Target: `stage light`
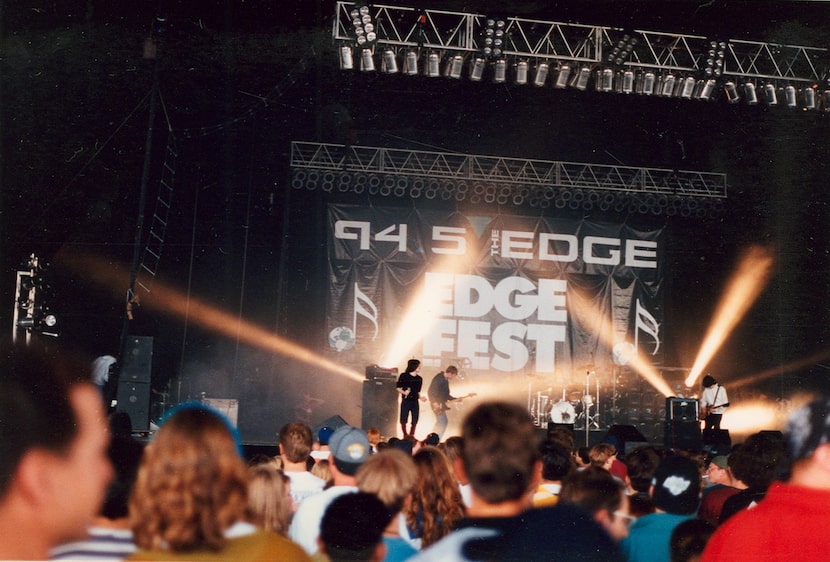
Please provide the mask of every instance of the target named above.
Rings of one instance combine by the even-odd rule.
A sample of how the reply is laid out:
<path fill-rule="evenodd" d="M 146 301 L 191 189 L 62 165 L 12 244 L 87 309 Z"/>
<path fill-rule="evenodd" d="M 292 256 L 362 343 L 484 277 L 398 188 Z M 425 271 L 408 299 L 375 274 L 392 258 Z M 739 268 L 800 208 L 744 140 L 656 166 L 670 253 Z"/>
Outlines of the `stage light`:
<path fill-rule="evenodd" d="M 418 75 L 418 55 L 417 51 L 411 49 L 407 51 L 404 60 L 404 65 L 403 70 L 404 74 L 411 75 Z"/>
<path fill-rule="evenodd" d="M 459 54 L 454 56 L 449 60 L 448 65 L 448 77 L 455 79 L 459 79 L 462 73 L 464 60 L 462 55 Z"/>
<path fill-rule="evenodd" d="M 534 85 L 539 87 L 544 86 L 546 80 L 549 72 L 549 64 L 546 62 L 542 62 L 537 64 L 536 71 L 534 79 Z"/>
<path fill-rule="evenodd" d="M 437 52 L 433 52 L 428 55 L 426 64 L 425 68 L 425 72 L 426 76 L 431 77 L 440 77 L 440 57 Z"/>
<path fill-rule="evenodd" d="M 361 70 L 365 72 L 370 72 L 375 71 L 375 67 L 372 50 L 369 48 L 364 48 L 361 52 Z"/>
<path fill-rule="evenodd" d="M 693 93 L 697 82 L 694 77 L 688 76 L 682 83 L 682 88 L 680 96 L 685 99 L 691 99 Z"/>
<path fill-rule="evenodd" d="M 769 83 L 764 86 L 765 102 L 770 106 L 775 106 L 778 104 L 776 88 L 774 84 Z"/>
<path fill-rule="evenodd" d="M 746 82 L 744 85 L 744 92 L 746 99 L 746 103 L 749 105 L 755 105 L 758 103 L 758 99 L 756 91 L 755 84 L 751 82 Z"/>
<path fill-rule="evenodd" d="M 609 68 L 606 68 L 601 71 L 600 78 L 601 90 L 605 92 L 610 92 L 613 88 L 614 74 L 613 70 Z"/>
<path fill-rule="evenodd" d="M 353 55 L 352 48 L 346 44 L 340 46 L 340 66 L 341 70 L 351 70 L 354 68 Z"/>
<path fill-rule="evenodd" d="M 523 60 L 516 63 L 515 73 L 515 83 L 518 85 L 526 85 L 528 80 L 528 62 Z"/>
<path fill-rule="evenodd" d="M 830 112 L 830 90 L 824 90 L 821 95 L 822 105 L 822 110 L 825 112 Z"/>
<path fill-rule="evenodd" d="M 486 59 L 482 57 L 478 56 L 475 57 L 471 66 L 470 67 L 470 80 L 475 81 L 479 81 L 482 79 L 485 66 L 486 66 Z"/>
<path fill-rule="evenodd" d="M 634 90 L 635 81 L 635 77 L 634 72 L 630 70 L 625 70 L 622 75 L 622 81 L 621 92 L 627 94 L 631 94 Z"/>
<path fill-rule="evenodd" d="M 740 97 L 738 93 L 736 84 L 732 81 L 727 81 L 724 85 L 724 91 L 726 95 L 728 103 L 733 104 L 738 103 Z"/>
<path fill-rule="evenodd" d="M 672 96 L 675 84 L 676 78 L 672 73 L 667 73 L 663 78 L 662 87 L 661 85 L 660 95 L 667 97 Z"/>
<path fill-rule="evenodd" d="M 399 70 L 396 57 L 396 53 L 391 48 L 384 50 L 383 54 L 382 65 L 382 69 L 385 73 L 389 74 L 393 74 L 398 72 Z"/>
<path fill-rule="evenodd" d="M 574 88 L 583 92 L 587 87 L 589 79 L 590 79 L 591 71 L 587 66 L 582 66 L 579 70 L 574 76 L 571 85 Z"/>
<path fill-rule="evenodd" d="M 506 80 L 506 60 L 502 58 L 495 61 L 494 66 L 493 81 L 496 83 L 504 83 Z"/>
<path fill-rule="evenodd" d="M 797 108 L 797 100 L 796 91 L 795 86 L 789 85 L 784 88 L 785 99 L 787 107 L 792 108 Z"/>
<path fill-rule="evenodd" d="M 710 100 L 716 84 L 716 80 L 709 78 L 711 79 L 704 79 L 698 80 L 695 89 L 693 96 L 695 99 L 707 101 Z"/>
<path fill-rule="evenodd" d="M 813 110 L 816 108 L 815 89 L 811 87 L 805 87 L 802 94 L 803 102 L 803 111 Z"/>
<path fill-rule="evenodd" d="M 350 11 L 356 42 L 358 46 L 372 45 L 377 40 L 377 36 L 374 23 L 371 16 L 369 7 L 364 4 L 357 5 Z"/>
<path fill-rule="evenodd" d="M 654 92 L 656 82 L 656 78 L 655 74 L 651 71 L 646 71 L 642 76 L 642 88 L 641 93 L 644 95 L 652 95 Z"/>
<path fill-rule="evenodd" d="M 554 84 L 554 88 L 563 89 L 567 87 L 569 79 L 571 72 L 571 66 L 567 64 L 562 64 L 559 68 L 556 80 Z"/>

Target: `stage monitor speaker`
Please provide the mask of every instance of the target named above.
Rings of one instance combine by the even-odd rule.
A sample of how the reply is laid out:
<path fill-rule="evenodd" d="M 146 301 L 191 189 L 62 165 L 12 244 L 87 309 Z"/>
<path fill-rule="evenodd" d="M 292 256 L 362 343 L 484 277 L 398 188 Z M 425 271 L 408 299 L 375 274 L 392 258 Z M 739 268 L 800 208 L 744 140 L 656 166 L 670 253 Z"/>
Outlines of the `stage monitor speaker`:
<path fill-rule="evenodd" d="M 698 421 L 698 414 L 699 408 L 697 399 L 692 399 L 673 397 L 668 397 L 666 400 L 666 421 L 680 421 L 685 422 L 694 421 Z"/>
<path fill-rule="evenodd" d="M 619 446 L 618 452 L 621 456 L 637 446 L 648 444 L 648 440 L 634 425 L 619 425 L 615 424 L 610 427 L 603 441 L 609 441 L 610 438 L 614 438 L 617 442 Z"/>
<path fill-rule="evenodd" d="M 664 437 L 664 447 L 666 448 L 683 450 L 693 452 L 699 452 L 703 450 L 703 444 L 700 427 L 698 421 L 671 421 L 665 422 Z"/>
<path fill-rule="evenodd" d="M 129 415 L 133 432 L 141 433 L 149 431 L 149 418 L 150 386 L 149 382 L 135 382 L 123 381 L 118 383 L 116 412 L 124 412 Z"/>
<path fill-rule="evenodd" d="M 704 429 L 703 434 L 703 441 L 704 449 L 710 451 L 713 456 L 730 454 L 731 448 L 731 440 L 728 429 Z"/>
<path fill-rule="evenodd" d="M 324 420 L 315 426 L 312 430 L 312 436 L 315 441 L 318 440 L 319 431 L 324 427 L 328 427 L 335 430 L 342 426 L 349 425 L 345 420 L 345 419 L 338 415 L 335 415 Z"/>
<path fill-rule="evenodd" d="M 383 437 L 387 439 L 397 435 L 398 417 L 398 395 L 396 391 L 396 382 L 389 380 L 365 380 L 363 384 L 362 419 L 362 427 L 365 431 L 373 427 L 378 429 Z"/>
<path fill-rule="evenodd" d="M 122 363 L 119 375 L 119 382 L 149 383 L 151 379 L 153 348 L 153 337 L 149 336 L 129 336 L 126 342 L 122 359 Z"/>

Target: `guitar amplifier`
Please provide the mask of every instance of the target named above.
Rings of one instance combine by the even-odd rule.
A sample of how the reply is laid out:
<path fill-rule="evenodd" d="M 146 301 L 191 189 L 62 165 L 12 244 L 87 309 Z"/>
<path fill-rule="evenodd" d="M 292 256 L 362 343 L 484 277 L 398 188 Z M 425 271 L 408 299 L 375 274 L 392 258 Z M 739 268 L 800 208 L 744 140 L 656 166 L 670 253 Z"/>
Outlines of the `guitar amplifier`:
<path fill-rule="evenodd" d="M 673 397 L 668 397 L 666 400 L 666 421 L 682 421 L 686 422 L 693 421 L 698 421 L 699 407 L 699 401 L 696 399 Z"/>
<path fill-rule="evenodd" d="M 376 365 L 370 365 L 365 368 L 365 376 L 367 380 L 374 380 L 397 381 L 398 375 L 398 368 L 383 368 Z"/>

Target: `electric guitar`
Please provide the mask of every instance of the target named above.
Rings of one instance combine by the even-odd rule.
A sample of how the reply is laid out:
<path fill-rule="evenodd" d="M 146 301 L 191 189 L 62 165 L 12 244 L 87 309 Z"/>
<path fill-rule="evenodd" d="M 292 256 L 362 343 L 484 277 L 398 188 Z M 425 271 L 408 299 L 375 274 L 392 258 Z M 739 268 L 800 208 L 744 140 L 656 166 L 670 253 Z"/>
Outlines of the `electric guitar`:
<path fill-rule="evenodd" d="M 722 407 L 729 407 L 731 403 L 727 402 L 722 404 L 714 405 L 708 405 L 702 408 L 701 415 L 701 419 L 705 420 L 711 413 L 712 415 L 713 410 Z"/>
<path fill-rule="evenodd" d="M 477 396 L 477 393 L 473 392 L 463 396 L 448 400 L 445 402 L 441 402 L 437 401 L 431 402 L 431 407 L 434 414 L 439 414 L 450 409 L 450 403 L 459 403 L 467 398 L 471 398 Z"/>

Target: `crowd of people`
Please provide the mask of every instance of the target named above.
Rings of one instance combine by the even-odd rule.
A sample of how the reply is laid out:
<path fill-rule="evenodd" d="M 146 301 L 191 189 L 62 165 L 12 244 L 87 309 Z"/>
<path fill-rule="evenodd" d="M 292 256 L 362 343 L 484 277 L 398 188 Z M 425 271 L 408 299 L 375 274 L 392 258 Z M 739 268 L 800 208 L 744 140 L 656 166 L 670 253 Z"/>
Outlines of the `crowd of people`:
<path fill-rule="evenodd" d="M 442 439 L 436 431 L 420 443 L 404 428 L 404 439 L 348 425 L 316 431 L 296 421 L 274 431 L 279 454 L 246 457 L 238 432 L 226 417 L 202 403 L 184 403 L 171 410 L 147 444 L 134 440 L 122 416 L 106 417 L 100 396 L 81 361 L 64 353 L 11 344 L 4 346 L 0 384 L 0 559 L 169 560 L 463 561 L 550 560 L 619 562 L 823 559 L 830 548 L 826 527 L 830 514 L 830 399 L 818 399 L 793 413 L 784 432 L 762 431 L 717 455 L 645 445 L 626 451 L 612 435 L 587 449 L 576 448 L 573 433 L 560 426 L 541 433 L 524 406 L 501 400 L 483 401 L 470 410 L 461 423 L 460 434 Z M 402 410 L 411 426 L 419 398 Z"/>

